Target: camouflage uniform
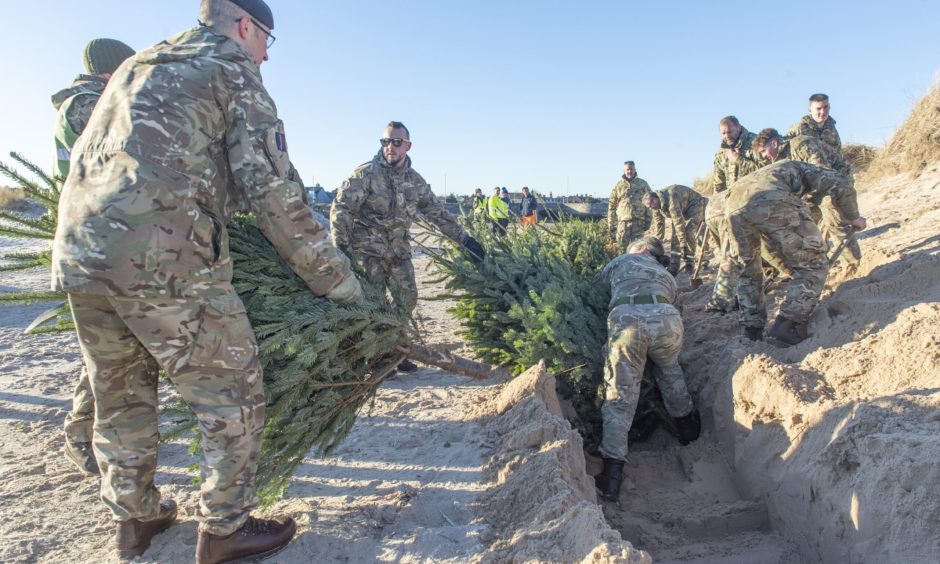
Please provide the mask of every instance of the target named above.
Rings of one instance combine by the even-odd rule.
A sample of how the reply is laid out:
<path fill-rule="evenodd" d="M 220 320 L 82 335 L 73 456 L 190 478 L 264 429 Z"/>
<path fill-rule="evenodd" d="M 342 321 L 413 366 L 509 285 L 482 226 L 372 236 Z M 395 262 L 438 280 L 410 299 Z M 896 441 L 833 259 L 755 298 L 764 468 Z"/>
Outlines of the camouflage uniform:
<path fill-rule="evenodd" d="M 731 253 L 741 273 L 738 282 L 738 295 L 740 303 L 742 324 L 748 327 L 764 327 L 766 316 L 759 248 L 762 240 L 793 274 L 779 314 L 798 323 L 805 323 L 814 309 L 823 288 L 829 265 L 823 240 L 802 199 L 806 198 L 816 203 L 829 196 L 833 205 L 848 222 L 859 218 L 855 191 L 842 175 L 807 163 L 787 160 L 773 163 L 739 181 L 732 189 L 724 207 L 731 229 Z"/>
<path fill-rule="evenodd" d="M 646 181 L 638 177 L 628 180 L 624 174 L 612 190 L 608 204 L 608 226 L 614 239 L 620 251 L 625 252 L 627 245 L 644 234 L 651 224 L 651 211 L 642 204 L 642 197 L 652 190 Z"/>
<path fill-rule="evenodd" d="M 184 32 L 142 52 L 116 72 L 74 150 L 72 169 L 62 191 L 52 264 L 53 289 L 68 292 L 96 403 L 94 449 L 102 472 L 101 495 L 116 520 L 149 519 L 159 514 L 159 494 L 154 485 L 157 430 L 157 365 L 163 368 L 198 417 L 202 438 L 201 530 L 224 536 L 239 528 L 257 502 L 254 480 L 263 425 L 264 397 L 257 347 L 245 310 L 232 285 L 232 261 L 225 224 L 236 210 L 252 211 L 265 236 L 313 292 L 336 299 L 354 299 L 359 289 L 346 257 L 335 248 L 304 202 L 302 186 L 293 179 L 282 126 L 253 59 L 237 43 L 204 26 Z"/>
<path fill-rule="evenodd" d="M 760 168 L 759 157 L 753 153 L 752 144 L 757 135 L 742 127 L 738 139 L 732 146 L 722 143 L 714 158 L 713 187 L 716 193 L 723 192 L 739 179 Z M 739 156 L 734 162 L 728 157 L 728 149 L 734 149 L 739 152 Z"/>
<path fill-rule="evenodd" d="M 682 346 L 684 329 L 680 313 L 672 304 L 676 300 L 677 288 L 674 278 L 648 253 L 621 255 L 609 263 L 598 275 L 598 281 L 611 287 L 611 310 L 608 317 L 607 359 L 605 365 L 605 400 L 602 407 L 603 431 L 600 451 L 605 458 L 625 460 L 627 455 L 627 439 L 637 406 L 641 382 L 647 358 L 654 364 L 653 371 L 667 411 L 672 417 L 682 417 L 691 413 L 693 406 L 678 359 Z"/>
<path fill-rule="evenodd" d="M 782 142 L 775 161 L 787 159 L 797 160 L 833 170 L 844 176 L 854 190 L 854 179 L 850 167 L 841 151 L 809 135 L 800 135 Z M 850 263 L 857 263 L 861 258 L 861 249 L 851 229 L 845 220 L 827 199 L 818 204 L 808 203 L 811 216 L 822 232 L 825 241 L 832 239 L 835 245 L 840 245 L 843 241 L 847 241 L 844 256 Z"/>
<path fill-rule="evenodd" d="M 75 79 L 70 87 L 62 90 L 52 96 L 52 102 L 57 112 L 54 134 L 56 149 L 56 172 L 63 180 L 68 176 L 71 150 L 78 138 L 84 130 L 99 99 L 107 84 L 107 79 L 98 76 L 81 74 Z"/>
<path fill-rule="evenodd" d="M 705 217 L 705 210 L 708 200 L 689 187 L 678 185 L 671 185 L 654 193 L 660 198 L 660 209 L 650 210 L 652 218 L 651 233 L 664 242 L 666 221 L 670 221 L 672 225 L 671 255 L 673 260 L 677 261 L 681 258 L 684 265 L 690 267 L 694 265 L 697 243 L 696 239 Z"/>
<path fill-rule="evenodd" d="M 413 221 L 419 213 L 441 229 L 443 233 L 459 243 L 465 239 L 466 233 L 435 196 L 422 176 L 411 167 L 410 156 L 399 166 L 389 166 L 380 150 L 372 161 L 359 166 L 339 189 L 331 209 L 330 217 L 333 236 L 340 246 L 347 249 L 360 264 L 370 280 L 381 287 L 389 287 L 394 305 L 410 313 L 416 307 L 418 295 L 411 255 L 409 232 Z"/>
<path fill-rule="evenodd" d="M 71 150 L 78 138 L 84 130 L 99 99 L 107 84 L 107 80 L 99 76 L 82 74 L 77 76 L 71 86 L 52 95 L 52 102 L 57 112 L 54 136 L 56 151 L 56 160 L 55 165 L 56 175 L 64 179 L 68 176 Z M 83 366 L 73 393 L 72 410 L 66 416 L 64 428 L 67 439 L 74 443 L 91 443 L 93 434 L 94 410 L 94 399 L 88 379 L 87 369 Z"/>
<path fill-rule="evenodd" d="M 838 132 L 835 126 L 837 122 L 831 116 L 820 126 L 811 116 L 807 114 L 797 123 L 792 126 L 785 134 L 789 137 L 794 137 L 802 135 L 816 138 L 835 150 L 841 153 L 842 149 L 842 143 Z"/>

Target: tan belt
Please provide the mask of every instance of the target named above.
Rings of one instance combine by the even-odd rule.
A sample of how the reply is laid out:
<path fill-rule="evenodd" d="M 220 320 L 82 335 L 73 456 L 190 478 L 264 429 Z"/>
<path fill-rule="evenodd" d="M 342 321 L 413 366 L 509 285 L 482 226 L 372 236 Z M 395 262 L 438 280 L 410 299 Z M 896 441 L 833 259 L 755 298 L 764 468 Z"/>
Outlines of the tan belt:
<path fill-rule="evenodd" d="M 669 299 L 660 295 L 632 295 L 630 296 L 625 296 L 617 299 L 611 304 L 610 308 L 628 304 L 633 305 L 642 304 L 649 305 L 657 303 L 664 303 L 668 304 L 671 303 Z"/>

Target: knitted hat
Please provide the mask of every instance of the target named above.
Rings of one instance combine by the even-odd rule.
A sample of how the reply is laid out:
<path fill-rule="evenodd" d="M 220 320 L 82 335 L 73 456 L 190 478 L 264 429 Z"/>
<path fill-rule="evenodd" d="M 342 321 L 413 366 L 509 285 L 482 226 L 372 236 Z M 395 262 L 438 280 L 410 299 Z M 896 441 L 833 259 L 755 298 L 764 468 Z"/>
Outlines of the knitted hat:
<path fill-rule="evenodd" d="M 246 11 L 251 16 L 263 24 L 270 30 L 274 30 L 274 23 L 272 11 L 263 0 L 231 0 L 233 4 L 237 5 Z"/>
<path fill-rule="evenodd" d="M 136 53 L 132 48 L 120 41 L 106 38 L 98 38 L 90 41 L 85 47 L 83 53 L 83 63 L 87 73 L 95 75 L 113 73 L 123 61 Z"/>
<path fill-rule="evenodd" d="M 508 191 L 506 187 L 502 187 L 501 190 L 502 193 L 507 194 L 508 194 Z"/>

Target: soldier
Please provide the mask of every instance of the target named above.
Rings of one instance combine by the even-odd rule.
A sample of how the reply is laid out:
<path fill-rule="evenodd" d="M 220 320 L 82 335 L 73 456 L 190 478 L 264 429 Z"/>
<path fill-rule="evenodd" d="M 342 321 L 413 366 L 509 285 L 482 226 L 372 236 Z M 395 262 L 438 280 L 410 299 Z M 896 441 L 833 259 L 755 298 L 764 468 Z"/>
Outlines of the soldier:
<path fill-rule="evenodd" d="M 774 128 L 766 128 L 758 134 L 753 144 L 754 149 L 764 162 L 775 162 L 785 159 L 793 159 L 836 171 L 844 177 L 850 188 L 854 191 L 854 180 L 850 167 L 841 152 L 811 136 L 801 135 L 791 139 L 784 139 Z M 813 220 L 820 228 L 825 240 L 832 239 L 836 246 L 844 246 L 846 252 L 842 255 L 851 272 L 856 269 L 862 255 L 854 230 L 848 227 L 848 219 L 840 216 L 838 211 L 825 199 L 821 204 L 807 202 Z"/>
<path fill-rule="evenodd" d="M 90 41 L 83 50 L 83 64 L 87 74 L 79 74 L 68 88 L 59 91 L 52 96 L 52 102 L 57 112 L 54 134 L 56 149 L 56 173 L 64 180 L 68 175 L 71 150 L 75 142 L 85 128 L 95 106 L 112 74 L 124 60 L 134 55 L 134 50 L 122 42 L 114 39 L 98 38 Z"/>
<path fill-rule="evenodd" d="M 406 156 L 412 145 L 408 129 L 401 122 L 393 121 L 385 128 L 378 153 L 371 161 L 359 166 L 340 188 L 331 208 L 330 218 L 333 235 L 338 245 L 349 250 L 372 282 L 380 287 L 389 289 L 394 305 L 410 315 L 416 306 L 418 296 L 409 237 L 410 226 L 419 213 L 440 228 L 442 232 L 478 257 L 484 256 L 482 246 L 465 232 L 434 195 L 430 187 L 420 174 L 412 168 L 410 157 Z"/>
<path fill-rule="evenodd" d="M 661 190 L 647 193 L 643 196 L 642 202 L 645 207 L 651 210 L 652 222 L 650 229 L 654 236 L 662 240 L 665 235 L 665 228 L 667 219 L 672 223 L 671 255 L 673 261 L 670 272 L 675 275 L 679 269 L 679 257 L 683 261 L 682 267 L 691 273 L 693 269 L 696 249 L 696 238 L 704 221 L 706 204 L 708 200 L 689 187 L 678 185 L 671 185 Z"/>
<path fill-rule="evenodd" d="M 358 302 L 363 294 L 345 256 L 337 250 L 304 202 L 303 185 L 290 165 L 283 125 L 261 80 L 260 64 L 267 60 L 274 24 L 271 11 L 262 0 L 202 0 L 198 26 L 143 51 L 118 69 L 73 151 L 72 169 L 62 191 L 52 262 L 53 289 L 67 292 L 96 404 L 94 448 L 101 470 L 101 497 L 117 522 L 114 544 L 121 559 L 143 554 L 154 536 L 171 525 L 177 514 L 175 502 L 163 501 L 154 483 L 157 461 L 157 366 L 163 369 L 199 420 L 203 456 L 196 563 L 205 564 L 267 555 L 287 545 L 297 528 L 290 516 L 263 520 L 249 515 L 257 503 L 255 476 L 263 427 L 265 398 L 258 349 L 244 306 L 232 285 L 232 263 L 225 224 L 236 210 L 252 211 L 264 235 L 313 292 L 341 302 Z"/>
<path fill-rule="evenodd" d="M 52 102 L 57 111 L 54 135 L 56 150 L 56 174 L 64 181 L 68 174 L 72 147 L 85 128 L 98 101 L 111 75 L 123 61 L 134 54 L 134 50 L 122 42 L 112 39 L 101 38 L 91 40 L 83 50 L 83 63 L 86 73 L 77 76 L 71 86 L 52 95 Z M 98 475 L 99 470 L 92 446 L 94 411 L 94 400 L 88 380 L 87 371 L 83 365 L 79 377 L 79 381 L 73 393 L 72 410 L 65 418 L 65 455 L 86 475 Z"/>
<path fill-rule="evenodd" d="M 741 273 L 738 282 L 738 293 L 745 336 L 753 340 L 761 340 L 766 318 L 759 248 L 762 240 L 793 274 L 777 316 L 766 335 L 788 346 L 806 339 L 806 324 L 821 294 L 829 265 L 823 240 L 804 203 L 804 198 L 817 203 L 828 196 L 834 207 L 853 230 L 863 230 L 866 225 L 865 219 L 859 215 L 855 192 L 843 175 L 803 162 L 787 160 L 774 163 L 740 180 L 731 190 L 724 208 L 731 228 L 732 256 Z"/>
<path fill-rule="evenodd" d="M 730 115 L 720 119 L 719 126 L 722 143 L 714 158 L 713 188 L 716 193 L 722 192 L 739 179 L 756 170 L 760 167 L 759 160 L 751 146 L 756 135 L 743 127 L 735 116 Z"/>
<path fill-rule="evenodd" d="M 831 148 L 841 153 L 842 145 L 839 134 L 835 126 L 836 122 L 830 115 L 830 105 L 829 98 L 826 94 L 819 93 L 809 96 L 809 112 L 787 131 L 787 137 L 795 137 L 801 135 L 811 136 L 827 144 Z"/>
<path fill-rule="evenodd" d="M 634 161 L 624 161 L 624 174 L 612 190 L 608 204 L 608 226 L 612 238 L 620 252 L 624 252 L 628 243 L 640 237 L 651 226 L 651 215 L 649 211 L 642 203 L 642 199 L 645 194 L 651 191 L 647 181 L 637 177 Z"/>
<path fill-rule="evenodd" d="M 700 418 L 687 388 L 682 369 L 677 362 L 682 346 L 684 329 L 680 313 L 673 305 L 677 296 L 677 284 L 666 268 L 669 262 L 661 241 L 653 237 L 644 237 L 629 244 L 627 253 L 614 259 L 598 273 L 596 280 L 610 289 L 611 297 L 608 321 L 607 361 L 605 365 L 605 400 L 602 407 L 603 430 L 600 448 L 604 463 L 603 471 L 595 478 L 596 486 L 603 497 L 617 501 L 622 480 L 622 471 L 628 448 L 628 435 L 637 406 L 642 378 L 647 359 L 653 364 L 653 372 L 667 411 L 676 421 L 682 445 L 698 439 L 700 431 Z"/>

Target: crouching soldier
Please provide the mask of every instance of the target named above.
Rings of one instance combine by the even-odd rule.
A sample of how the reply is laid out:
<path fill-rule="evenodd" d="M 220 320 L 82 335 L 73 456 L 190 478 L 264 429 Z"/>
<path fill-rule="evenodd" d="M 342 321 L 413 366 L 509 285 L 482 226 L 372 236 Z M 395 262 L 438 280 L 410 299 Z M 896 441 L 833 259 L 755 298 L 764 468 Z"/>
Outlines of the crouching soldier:
<path fill-rule="evenodd" d="M 603 431 L 600 449 L 604 463 L 603 471 L 594 479 L 602 497 L 614 500 L 618 499 L 622 478 L 622 471 L 628 448 L 628 434 L 636 412 L 642 378 L 647 359 L 653 364 L 653 371 L 667 411 L 676 421 L 682 443 L 687 444 L 699 437 L 700 417 L 692 402 L 678 358 L 683 342 L 683 323 L 679 312 L 673 305 L 677 295 L 677 284 L 665 267 L 669 261 L 661 241 L 653 237 L 643 237 L 629 244 L 627 253 L 614 259 L 597 276 L 595 280 L 610 287 L 611 299 L 608 320 L 607 360 L 605 366 L 605 399 L 602 409 Z"/>
<path fill-rule="evenodd" d="M 690 274 L 694 268 L 694 261 L 698 232 L 705 219 L 705 210 L 708 200 L 689 187 L 678 185 L 671 185 L 661 190 L 646 193 L 642 200 L 644 206 L 650 209 L 652 218 L 650 231 L 662 241 L 665 236 L 665 226 L 668 219 L 672 224 L 672 237 L 670 248 L 673 262 L 670 269 L 671 274 L 678 274 L 680 257 L 683 266 Z"/>

